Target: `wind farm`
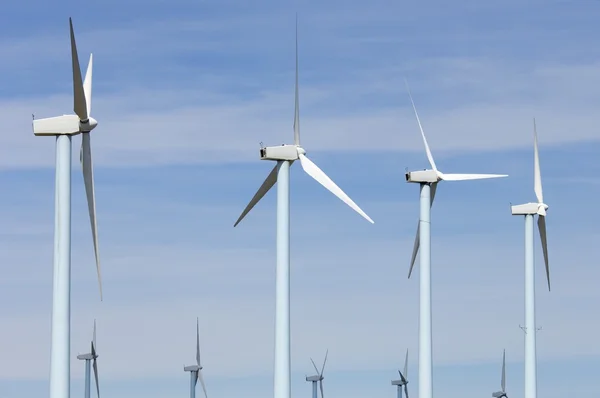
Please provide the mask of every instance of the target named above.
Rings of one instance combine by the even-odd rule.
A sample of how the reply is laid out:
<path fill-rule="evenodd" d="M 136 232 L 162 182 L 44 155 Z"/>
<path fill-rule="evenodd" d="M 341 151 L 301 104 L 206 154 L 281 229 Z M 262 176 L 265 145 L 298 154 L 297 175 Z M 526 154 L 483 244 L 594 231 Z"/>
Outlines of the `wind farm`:
<path fill-rule="evenodd" d="M 3 74 L 0 95 L 0 183 L 0 260 L 4 266 L 0 339 L 0 397 L 42 396 L 136 398 L 189 397 L 360 397 L 435 398 L 596 396 L 600 386 L 593 374 L 600 364 L 595 342 L 600 325 L 593 315 L 600 293 L 597 288 L 598 216 L 592 211 L 573 213 L 573 205 L 586 209 L 598 194 L 595 78 L 600 55 L 586 35 L 599 30 L 591 20 L 595 6 L 549 4 L 541 10 L 526 4 L 440 5 L 334 2 L 296 4 L 159 2 L 81 5 L 65 0 L 44 9 L 26 0 L 7 9 L 0 33 Z M 553 27 L 559 15 L 561 41 Z"/>

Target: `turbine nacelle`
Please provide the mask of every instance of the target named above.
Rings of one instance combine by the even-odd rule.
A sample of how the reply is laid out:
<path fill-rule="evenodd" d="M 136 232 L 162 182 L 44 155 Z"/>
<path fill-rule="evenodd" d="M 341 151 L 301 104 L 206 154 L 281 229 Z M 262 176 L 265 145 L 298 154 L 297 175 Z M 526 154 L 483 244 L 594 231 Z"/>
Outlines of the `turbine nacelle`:
<path fill-rule="evenodd" d="M 507 396 L 505 392 L 500 391 L 492 394 L 492 397 L 497 398 L 507 398 Z"/>
<path fill-rule="evenodd" d="M 405 175 L 407 182 L 418 183 L 434 183 L 440 181 L 441 179 L 440 173 L 434 170 L 422 170 L 418 171 L 407 172 Z"/>
<path fill-rule="evenodd" d="M 90 116 L 86 122 L 82 122 L 78 115 L 63 115 L 61 116 L 33 120 L 33 131 L 34 135 L 39 136 L 75 135 L 85 132 L 89 132 L 95 128 L 99 123 L 93 118 Z"/>
<path fill-rule="evenodd" d="M 537 203 L 531 202 L 525 204 L 515 205 L 511 206 L 511 211 L 512 215 L 533 215 L 538 214 L 544 216 L 546 215 L 546 211 L 550 207 L 544 203 Z"/>
<path fill-rule="evenodd" d="M 315 376 L 310 376 L 306 377 L 306 381 L 311 382 L 316 382 L 320 381 L 324 379 L 324 377 L 320 375 L 313 375 Z"/>
<path fill-rule="evenodd" d="M 288 145 L 284 144 L 279 146 L 264 147 L 260 149 L 260 160 L 285 161 L 291 161 L 298 160 L 300 156 L 306 154 L 306 151 L 301 146 L 295 145 Z"/>

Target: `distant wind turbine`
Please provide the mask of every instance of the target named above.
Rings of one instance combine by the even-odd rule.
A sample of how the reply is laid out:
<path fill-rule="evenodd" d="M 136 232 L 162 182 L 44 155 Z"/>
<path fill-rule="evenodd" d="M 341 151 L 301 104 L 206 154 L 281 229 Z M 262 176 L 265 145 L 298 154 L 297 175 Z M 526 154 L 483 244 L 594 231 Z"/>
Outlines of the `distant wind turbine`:
<path fill-rule="evenodd" d="M 398 398 L 402 398 L 402 390 L 404 389 L 405 394 L 407 398 L 409 397 L 408 394 L 407 386 L 408 382 L 407 375 L 408 357 L 408 349 L 406 352 L 405 360 L 404 369 L 403 373 L 398 370 L 399 376 L 400 374 L 400 379 L 391 381 L 391 384 L 397 386 L 397 396 Z"/>
<path fill-rule="evenodd" d="M 50 398 L 68 398 L 70 385 L 70 319 L 71 257 L 71 164 L 72 136 L 82 134 L 82 143 L 80 157 L 82 166 L 94 247 L 101 301 L 102 297 L 101 270 L 99 257 L 93 173 L 90 139 L 90 133 L 97 125 L 97 121 L 91 117 L 92 82 L 92 54 L 90 57 L 85 79 L 82 79 L 72 22 L 69 18 L 73 77 L 74 109 L 75 114 L 33 120 L 33 131 L 35 136 L 56 136 L 55 218 L 54 247 L 54 265 L 50 381 Z"/>
<path fill-rule="evenodd" d="M 298 88 L 298 60 L 297 17 L 296 19 L 296 73 L 295 96 L 294 129 L 294 144 L 260 148 L 260 159 L 273 161 L 277 163 L 235 223 L 234 228 L 273 186 L 278 182 L 277 197 L 277 233 L 276 247 L 277 254 L 276 281 L 275 328 L 274 390 L 274 398 L 290 398 L 291 394 L 290 313 L 290 176 L 290 167 L 296 160 L 300 161 L 301 166 L 305 172 L 370 222 L 373 222 L 322 170 L 307 157 L 305 149 L 300 145 L 299 97 Z"/>
<path fill-rule="evenodd" d="M 502 370 L 501 383 L 501 390 L 497 392 L 492 393 L 492 397 L 497 398 L 507 398 L 505 382 L 506 382 L 505 371 L 505 351 L 504 349 L 503 354 Z"/>
<path fill-rule="evenodd" d="M 506 177 L 508 175 L 486 174 L 449 174 L 440 172 L 435 163 L 424 133 L 407 81 L 405 80 L 406 86 L 417 121 L 425 148 L 426 154 L 432 169 L 415 171 L 406 173 L 406 181 L 410 183 L 418 183 L 420 187 L 420 216 L 411 261 L 408 277 L 410 278 L 417 254 L 420 249 L 420 302 L 419 325 L 419 373 L 418 378 L 419 398 L 432 398 L 433 394 L 432 363 L 431 289 L 431 278 L 430 219 L 431 207 L 435 196 L 437 185 L 440 181 L 460 181 Z"/>
<path fill-rule="evenodd" d="M 537 133 L 535 118 L 533 122 L 534 132 L 534 191 L 538 202 L 511 206 L 511 215 L 521 215 L 525 217 L 525 332 L 525 398 L 537 398 L 536 339 L 535 288 L 534 245 L 534 229 L 533 222 L 534 216 L 538 214 L 538 227 L 541 241 L 548 287 L 550 292 L 550 276 L 548 258 L 548 252 L 546 232 L 546 212 L 548 205 L 544 203 L 543 196 L 539 159 Z"/>
<path fill-rule="evenodd" d="M 97 397 L 99 398 L 99 385 L 98 376 L 97 359 L 98 357 L 96 349 L 96 323 L 94 320 L 93 338 L 91 344 L 90 352 L 86 354 L 78 355 L 77 359 L 81 360 L 85 360 L 85 398 L 90 398 L 90 388 L 91 380 L 90 373 L 91 373 L 90 369 L 91 361 L 93 361 L 93 366 L 95 382 L 97 393 Z"/>
<path fill-rule="evenodd" d="M 320 372 L 315 363 L 311 357 L 311 361 L 316 371 L 316 375 L 306 377 L 306 381 L 312 382 L 312 398 L 317 398 L 317 383 L 318 381 L 321 394 L 321 398 L 324 398 L 323 383 L 324 376 L 323 375 L 324 368 L 326 363 L 328 354 L 328 350 L 327 349 L 324 361 Z"/>
<path fill-rule="evenodd" d="M 196 359 L 196 365 L 187 366 L 183 367 L 185 372 L 190 372 L 190 398 L 195 398 L 195 389 L 199 378 L 204 392 L 205 398 L 207 398 L 207 392 L 204 380 L 202 373 L 203 368 L 200 361 L 199 335 L 199 322 L 197 317 L 197 324 Z"/>

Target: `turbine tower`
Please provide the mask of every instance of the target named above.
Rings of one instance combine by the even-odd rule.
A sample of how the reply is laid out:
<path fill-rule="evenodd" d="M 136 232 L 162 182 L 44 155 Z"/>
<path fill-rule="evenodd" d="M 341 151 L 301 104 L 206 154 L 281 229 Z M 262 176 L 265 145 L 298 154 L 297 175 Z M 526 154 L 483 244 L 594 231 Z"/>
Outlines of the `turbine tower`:
<path fill-rule="evenodd" d="M 321 398 L 324 398 L 323 385 L 323 380 L 324 378 L 323 373 L 324 369 L 327 359 L 328 353 L 327 349 L 321 371 L 318 370 L 315 363 L 311 357 L 311 361 L 316 372 L 316 375 L 306 377 L 306 381 L 312 382 L 312 398 L 317 398 L 317 381 L 319 384 L 321 394 Z"/>
<path fill-rule="evenodd" d="M 199 328 L 198 317 L 197 320 L 197 324 L 196 359 L 196 365 L 184 366 L 184 372 L 190 372 L 190 398 L 195 398 L 195 390 L 198 379 L 200 379 L 201 384 L 204 392 L 205 398 L 208 398 L 205 384 L 202 372 L 203 366 L 202 368 L 200 360 L 199 337 Z"/>
<path fill-rule="evenodd" d="M 501 381 L 501 390 L 497 392 L 492 393 L 492 397 L 495 398 L 507 398 L 506 392 L 505 389 L 505 351 L 504 349 L 503 354 L 502 372 Z"/>
<path fill-rule="evenodd" d="M 94 320 L 93 339 L 91 343 L 91 348 L 89 353 L 76 356 L 80 360 L 85 360 L 85 398 L 90 398 L 90 369 L 91 361 L 93 361 L 93 366 L 94 372 L 95 382 L 97 393 L 97 397 L 99 398 L 99 388 L 98 375 L 97 360 L 98 356 L 96 352 L 96 323 Z"/>
<path fill-rule="evenodd" d="M 432 169 L 415 171 L 406 173 L 406 181 L 410 183 L 418 183 L 420 187 L 420 216 L 411 261 L 408 277 L 410 278 L 417 254 L 420 250 L 420 292 L 419 333 L 419 384 L 419 398 L 433 398 L 432 363 L 431 289 L 430 234 L 430 210 L 435 196 L 437 185 L 440 181 L 460 181 L 506 177 L 508 175 L 484 174 L 445 174 L 438 170 L 429 147 L 407 82 L 405 79 L 406 86 L 421 134 L 427 157 Z"/>
<path fill-rule="evenodd" d="M 548 286 L 550 292 L 550 279 L 545 217 L 548 205 L 543 202 L 543 197 L 539 159 L 536 124 L 534 118 L 534 191 L 538 202 L 511 206 L 512 215 L 520 215 L 525 217 L 525 336 L 525 398 L 537 398 L 536 342 L 535 295 L 534 239 L 534 228 L 533 223 L 534 215 L 538 214 L 538 227 L 541 240 Z"/>
<path fill-rule="evenodd" d="M 297 21 L 296 16 L 296 72 L 294 126 L 294 144 L 268 147 L 260 147 L 260 160 L 276 161 L 277 163 L 233 226 L 237 226 L 246 215 L 274 185 L 278 182 L 277 197 L 277 229 L 276 249 L 277 253 L 276 276 L 275 335 L 274 386 L 274 398 L 290 398 L 291 394 L 290 311 L 290 190 L 290 167 L 298 159 L 305 172 L 370 222 L 374 223 L 323 171 L 306 156 L 306 152 L 300 142 L 299 100 L 298 83 L 298 54 Z"/>
<path fill-rule="evenodd" d="M 402 393 L 403 387 L 406 397 L 407 398 L 408 398 L 408 393 L 407 386 L 408 382 L 407 377 L 408 353 L 408 350 L 407 350 L 405 358 L 404 371 L 403 373 L 398 370 L 399 376 L 400 374 L 400 379 L 398 380 L 393 380 L 390 384 L 397 386 L 397 396 L 398 398 L 402 398 Z"/>
<path fill-rule="evenodd" d="M 102 293 L 101 273 L 98 246 L 94 186 L 90 138 L 90 133 L 97 125 L 97 121 L 91 117 L 92 71 L 92 54 L 90 57 L 86 75 L 82 80 L 72 22 L 69 18 L 73 77 L 74 109 L 75 115 L 69 115 L 33 120 L 33 131 L 35 136 L 56 136 L 55 223 L 53 297 L 51 351 L 50 378 L 50 398 L 68 398 L 70 394 L 70 292 L 71 256 L 71 164 L 72 136 L 82 134 L 82 143 L 80 155 L 90 218 L 101 301 Z"/>

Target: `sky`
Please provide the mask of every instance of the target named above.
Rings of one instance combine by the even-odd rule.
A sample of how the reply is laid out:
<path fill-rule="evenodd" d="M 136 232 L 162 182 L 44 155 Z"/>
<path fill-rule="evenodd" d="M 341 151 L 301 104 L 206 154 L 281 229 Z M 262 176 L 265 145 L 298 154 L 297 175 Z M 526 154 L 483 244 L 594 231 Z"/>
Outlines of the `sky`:
<path fill-rule="evenodd" d="M 54 201 L 54 138 L 32 136 L 31 119 L 73 113 L 68 17 L 73 17 L 82 69 L 94 52 L 93 116 L 99 123 L 92 136 L 104 301 L 99 300 L 91 235 L 79 160 L 80 137 L 73 137 L 72 238 L 72 396 L 83 395 L 84 364 L 75 356 L 87 352 L 96 318 L 101 395 L 116 398 L 188 396 L 189 376 L 182 367 L 195 361 L 195 323 L 198 316 L 203 369 L 209 397 L 272 397 L 275 272 L 275 192 L 270 192 L 235 229 L 233 224 L 273 165 L 259 162 L 259 146 L 293 142 L 294 69 L 294 20 L 298 11 L 301 135 L 307 153 L 376 223 L 369 224 L 294 165 L 291 172 L 292 352 L 292 396 L 310 395 L 311 357 L 319 364 L 329 349 L 324 385 L 328 397 L 396 396 L 392 383 L 409 350 L 409 394 L 417 398 L 418 294 L 419 274 L 406 278 L 418 216 L 418 186 L 405 183 L 404 172 L 429 167 L 403 79 L 407 78 L 438 168 L 444 172 L 510 174 L 498 180 L 440 183 L 432 213 L 432 258 L 434 394 L 448 398 L 486 397 L 499 389 L 502 352 L 506 348 L 508 395 L 523 397 L 524 321 L 524 219 L 510 215 L 510 204 L 533 202 L 533 117 L 537 122 L 549 244 L 552 291 L 548 293 L 537 231 L 535 235 L 539 397 L 597 396 L 600 382 L 592 370 L 600 367 L 598 304 L 599 219 L 594 198 L 599 196 L 600 51 L 598 47 L 600 3 L 591 0 L 412 2 L 339 0 L 273 1 L 107 0 L 46 2 L 21 0 L 0 13 L 0 265 L 0 301 L 0 397 L 17 398 L 48 394 Z"/>

